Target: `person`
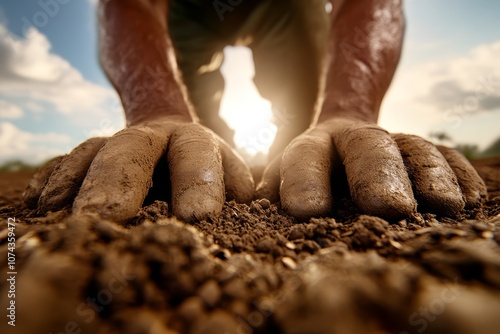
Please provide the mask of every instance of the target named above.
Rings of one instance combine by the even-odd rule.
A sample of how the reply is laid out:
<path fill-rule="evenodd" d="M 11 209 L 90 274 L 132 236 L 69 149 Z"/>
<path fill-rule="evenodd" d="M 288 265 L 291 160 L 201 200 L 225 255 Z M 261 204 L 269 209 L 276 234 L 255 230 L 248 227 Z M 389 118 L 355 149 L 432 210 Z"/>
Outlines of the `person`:
<path fill-rule="evenodd" d="M 401 0 L 307 0 L 101 0 L 98 8 L 101 65 L 120 96 L 126 117 L 127 127 L 110 138 L 93 138 L 77 147 L 71 154 L 53 163 L 51 169 L 34 179 L 25 197 L 43 213 L 73 203 L 73 212 L 95 212 L 106 218 L 124 222 L 135 215 L 147 196 L 153 175 L 162 174 L 164 180 L 152 187 L 168 194 L 174 214 L 187 222 L 221 212 L 225 200 L 233 199 L 247 203 L 257 196 L 278 200 L 289 214 L 302 218 L 330 215 L 343 179 L 347 181 L 352 198 L 362 212 L 394 220 L 404 218 L 416 212 L 416 206 L 443 215 L 456 215 L 466 206 L 478 206 L 486 195 L 484 184 L 469 163 L 455 151 L 434 145 L 416 136 L 389 133 L 376 125 L 381 103 L 395 72 L 401 53 L 405 25 Z M 250 170 L 232 148 L 232 132 L 218 114 L 224 82 L 219 69 L 223 59 L 222 51 L 226 45 L 246 45 L 252 50 L 256 73 L 254 81 L 262 96 L 270 100 L 278 123 L 278 133 L 270 152 L 271 162 L 257 187 L 257 195 Z"/>

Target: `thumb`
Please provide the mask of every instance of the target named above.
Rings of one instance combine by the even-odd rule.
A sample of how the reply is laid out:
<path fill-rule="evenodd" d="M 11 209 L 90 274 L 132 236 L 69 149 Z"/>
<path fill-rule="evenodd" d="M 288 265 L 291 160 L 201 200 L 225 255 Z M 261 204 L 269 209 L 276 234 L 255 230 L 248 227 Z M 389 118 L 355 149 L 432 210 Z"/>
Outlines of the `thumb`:
<path fill-rule="evenodd" d="M 265 169 L 261 180 L 257 186 L 255 196 L 256 199 L 265 198 L 274 203 L 280 201 L 279 191 L 280 185 L 280 168 L 282 156 L 280 155 L 273 159 L 273 160 Z"/>
<path fill-rule="evenodd" d="M 250 203 L 254 196 L 255 186 L 252 174 L 250 169 L 241 156 L 232 149 L 227 143 L 222 140 L 219 140 L 219 146 L 221 151 L 223 168 L 224 170 L 224 181 L 226 193 L 226 200 L 234 200 L 240 203 Z"/>

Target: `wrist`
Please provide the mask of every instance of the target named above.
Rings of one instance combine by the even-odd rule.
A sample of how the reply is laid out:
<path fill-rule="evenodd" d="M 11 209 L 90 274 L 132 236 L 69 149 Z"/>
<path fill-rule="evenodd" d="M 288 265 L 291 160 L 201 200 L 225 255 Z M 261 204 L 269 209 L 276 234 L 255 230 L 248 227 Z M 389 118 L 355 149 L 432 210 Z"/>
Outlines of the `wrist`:
<path fill-rule="evenodd" d="M 182 91 L 176 92 L 171 90 L 165 93 L 151 92 L 148 96 L 145 92 L 143 96 L 139 95 L 134 99 L 129 96 L 125 96 L 121 95 L 122 102 L 124 107 L 127 126 L 138 125 L 154 121 L 159 121 L 167 119 L 187 123 L 197 121 L 197 118 L 190 105 L 187 101 Z"/>
<path fill-rule="evenodd" d="M 127 116 L 126 121 L 126 126 L 128 127 L 140 125 L 144 125 L 152 123 L 165 122 L 185 123 L 189 123 L 198 122 L 197 118 L 193 117 L 188 114 L 176 112 L 166 112 L 164 109 L 162 112 L 154 113 L 142 113 L 136 116 Z"/>
<path fill-rule="evenodd" d="M 195 114 L 189 101 L 187 91 L 181 80 L 179 75 L 174 66 L 169 65 L 168 61 L 161 66 L 144 66 L 140 64 L 133 70 L 129 71 L 128 76 L 122 76 L 114 85 L 121 99 L 125 113 L 127 125 L 137 125 L 165 118 L 176 118 L 185 122 L 192 122 L 196 120 Z"/>
<path fill-rule="evenodd" d="M 355 106 L 351 106 L 345 103 L 345 100 L 342 104 L 342 100 L 338 101 L 329 101 L 325 100 L 322 105 L 317 120 L 317 124 L 322 123 L 332 119 L 345 119 L 355 121 L 367 122 L 376 124 L 378 119 L 378 108 L 374 109 L 369 107 L 364 108 L 359 104 Z"/>

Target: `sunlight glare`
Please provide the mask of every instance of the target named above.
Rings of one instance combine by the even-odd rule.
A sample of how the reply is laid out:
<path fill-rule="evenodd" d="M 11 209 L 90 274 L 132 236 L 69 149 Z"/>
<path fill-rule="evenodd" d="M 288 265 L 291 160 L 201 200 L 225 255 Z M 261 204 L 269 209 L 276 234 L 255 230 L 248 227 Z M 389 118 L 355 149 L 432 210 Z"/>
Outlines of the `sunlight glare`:
<path fill-rule="evenodd" d="M 224 52 L 225 59 L 221 69 L 221 71 L 225 79 L 225 90 L 221 100 L 220 115 L 235 132 L 235 143 L 243 156 L 254 156 L 257 154 L 267 154 L 276 134 L 277 127 L 271 122 L 272 117 L 271 104 L 268 100 L 263 99 L 260 95 L 252 80 L 255 72 L 253 64 L 252 54 L 251 50 L 245 47 L 225 47 Z"/>

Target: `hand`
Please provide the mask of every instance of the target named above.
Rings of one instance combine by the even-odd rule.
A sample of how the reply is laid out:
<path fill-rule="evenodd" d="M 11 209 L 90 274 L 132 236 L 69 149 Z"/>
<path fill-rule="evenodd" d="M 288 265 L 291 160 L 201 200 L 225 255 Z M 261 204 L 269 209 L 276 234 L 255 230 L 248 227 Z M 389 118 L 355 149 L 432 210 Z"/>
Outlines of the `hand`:
<path fill-rule="evenodd" d="M 127 128 L 109 138 L 92 138 L 77 147 L 68 155 L 50 163 L 36 174 L 24 194 L 26 204 L 37 207 L 40 213 L 58 210 L 72 204 L 73 212 L 96 213 L 106 218 L 120 222 L 125 222 L 134 216 L 142 205 L 152 183 L 153 172 L 161 159 L 168 159 L 168 168 L 162 172 L 170 174 L 171 189 L 164 189 L 165 193 L 171 191 L 173 214 L 186 221 L 204 218 L 209 215 L 220 212 L 226 198 L 244 202 L 250 202 L 254 193 L 254 183 L 250 170 L 239 156 L 225 143 L 207 128 L 195 123 L 184 123 L 172 119 L 153 122 Z"/>
<path fill-rule="evenodd" d="M 324 216 L 331 213 L 333 202 L 333 191 L 339 191 L 335 187 L 342 183 L 342 173 L 334 173 L 339 166 L 344 166 L 348 184 L 352 198 L 362 212 L 393 220 L 407 217 L 416 211 L 417 203 L 422 210 L 444 215 L 453 216 L 459 213 L 465 206 L 472 207 L 479 205 L 486 197 L 486 187 L 476 171 L 464 157 L 454 150 L 443 147 L 437 147 L 417 136 L 398 134 L 393 135 L 372 123 L 343 119 L 331 119 L 312 128 L 296 138 L 288 145 L 282 157 L 267 168 L 256 194 L 276 200 L 278 190 L 282 206 L 292 215 L 299 217 Z"/>

